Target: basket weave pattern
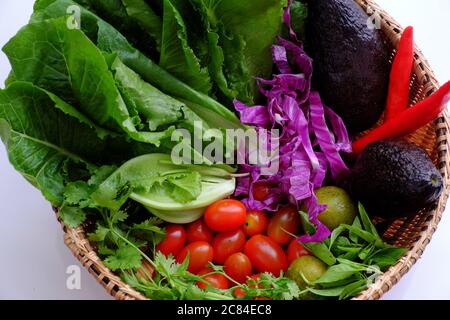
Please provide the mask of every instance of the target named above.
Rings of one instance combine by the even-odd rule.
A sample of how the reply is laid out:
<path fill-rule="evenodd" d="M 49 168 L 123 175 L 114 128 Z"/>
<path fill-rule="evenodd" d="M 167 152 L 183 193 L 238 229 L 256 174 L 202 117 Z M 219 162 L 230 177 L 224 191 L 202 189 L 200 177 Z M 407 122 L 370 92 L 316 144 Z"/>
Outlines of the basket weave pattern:
<path fill-rule="evenodd" d="M 400 278 L 409 270 L 420 257 L 436 229 L 445 208 L 449 192 L 449 132 L 449 119 L 446 111 L 434 122 L 410 135 L 406 139 L 420 146 L 426 150 L 441 173 L 444 179 L 445 189 L 438 202 L 433 206 L 409 218 L 398 219 L 389 223 L 383 234 L 383 238 L 388 242 L 395 245 L 408 248 L 408 252 L 398 263 L 393 266 L 372 285 L 354 299 L 361 300 L 370 300 L 379 298 L 401 279 Z M 81 263 L 112 296 L 120 300 L 145 300 L 144 296 L 126 284 L 116 275 L 105 266 L 89 242 L 82 227 L 73 229 L 62 224 L 65 233 L 64 238 L 65 243 Z M 438 83 L 428 63 L 420 50 L 416 46 L 415 51 L 415 60 L 411 84 L 410 104 L 414 104 L 435 92 L 438 87 Z M 372 0 L 355 0 L 363 9 L 377 15 L 381 20 L 381 28 L 392 51 L 393 58 L 402 30 L 401 26 Z"/>

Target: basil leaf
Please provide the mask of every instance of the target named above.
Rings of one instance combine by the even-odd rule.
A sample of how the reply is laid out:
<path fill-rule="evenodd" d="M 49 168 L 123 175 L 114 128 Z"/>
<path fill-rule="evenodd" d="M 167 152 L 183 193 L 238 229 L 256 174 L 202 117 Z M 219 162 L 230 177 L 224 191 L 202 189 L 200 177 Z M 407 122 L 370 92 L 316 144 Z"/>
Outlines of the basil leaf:
<path fill-rule="evenodd" d="M 330 267 L 328 269 L 321 277 L 314 282 L 314 284 L 322 284 L 331 283 L 342 280 L 346 279 L 362 271 L 367 269 L 364 267 L 348 265 L 349 264 L 338 264 Z"/>
<path fill-rule="evenodd" d="M 377 240 L 380 242 L 382 242 L 382 240 L 379 235 L 375 227 L 371 221 L 365 209 L 361 203 L 359 203 L 358 206 L 361 219 L 363 225 L 365 230 L 368 232 L 370 232 L 375 238 Z"/>
<path fill-rule="evenodd" d="M 375 247 L 374 245 L 369 245 L 362 250 L 361 250 L 358 256 L 362 261 L 366 260 L 369 255 L 374 251 Z"/>
<path fill-rule="evenodd" d="M 314 256 L 315 256 L 321 260 L 325 263 L 330 266 L 334 265 L 336 263 L 336 259 L 332 253 L 325 244 L 321 243 L 313 242 L 309 243 L 302 243 L 305 248 L 312 252 Z"/>
<path fill-rule="evenodd" d="M 308 288 L 308 291 L 319 296 L 328 297 L 338 297 L 341 295 L 345 288 L 345 286 L 340 286 L 342 287 L 338 287 L 322 289 Z"/>
<path fill-rule="evenodd" d="M 361 247 L 354 247 L 352 248 L 347 248 L 347 251 L 339 256 L 339 258 L 353 261 L 354 260 L 358 257 L 359 253 L 362 249 Z"/>
<path fill-rule="evenodd" d="M 372 234 L 372 233 L 356 227 L 348 225 L 341 225 L 345 228 L 350 232 L 357 236 L 363 240 L 369 243 L 373 243 L 377 242 L 378 238 Z"/>
<path fill-rule="evenodd" d="M 359 243 L 359 237 L 357 235 L 350 231 L 349 234 L 349 238 L 352 242 L 357 243 Z M 352 227 L 359 229 L 363 228 L 362 227 L 359 217 L 356 217 L 352 225 Z"/>
<path fill-rule="evenodd" d="M 408 249 L 402 248 L 393 247 L 389 248 L 384 248 L 377 251 L 368 259 L 369 263 L 378 265 L 380 268 L 384 268 L 390 266 L 394 264 L 404 255 L 407 250 Z"/>
<path fill-rule="evenodd" d="M 369 283 L 367 279 L 363 279 L 365 280 L 360 280 L 355 282 L 348 285 L 344 288 L 339 296 L 339 300 L 346 299 L 353 297 L 357 295 L 367 288 Z"/>

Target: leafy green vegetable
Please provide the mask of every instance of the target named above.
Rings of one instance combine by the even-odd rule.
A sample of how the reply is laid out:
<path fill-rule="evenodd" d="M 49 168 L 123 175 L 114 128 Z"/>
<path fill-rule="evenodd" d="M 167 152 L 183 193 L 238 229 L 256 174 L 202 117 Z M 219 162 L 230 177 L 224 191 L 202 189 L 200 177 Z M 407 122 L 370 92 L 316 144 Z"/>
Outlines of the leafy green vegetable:
<path fill-rule="evenodd" d="M 144 0 L 122 0 L 123 5 L 124 5 L 129 16 L 135 20 L 142 28 L 144 30 L 153 38 L 156 43 L 158 51 L 160 51 L 161 44 L 162 40 L 162 20 Z"/>
<path fill-rule="evenodd" d="M 10 163 L 30 182 L 41 190 L 46 198 L 55 205 L 61 205 L 63 197 L 65 182 L 75 169 L 85 170 L 88 165 L 99 162 L 108 163 L 137 154 L 133 150 L 137 145 L 121 142 L 120 138 L 109 137 L 107 131 L 96 126 L 72 107 L 53 95 L 28 83 L 20 82 L 14 82 L 6 90 L 0 90 L 0 136 L 7 147 Z M 70 161 L 75 166 L 67 166 Z M 104 139 L 97 137 L 101 135 Z"/>
<path fill-rule="evenodd" d="M 308 9 L 307 4 L 297 0 L 296 1 L 292 1 L 290 13 L 291 13 L 291 21 L 292 27 L 294 31 L 297 35 L 300 40 L 306 39 L 305 38 L 305 30 L 306 20 L 308 16 Z"/>
<path fill-rule="evenodd" d="M 149 18 L 144 26 L 140 20 L 144 17 L 136 18 L 136 11 L 133 12 L 133 7 L 137 3 L 132 3 L 133 6 L 127 8 L 126 2 L 122 0 L 74 0 L 74 1 L 90 10 L 100 17 L 107 20 L 114 25 L 117 30 L 127 37 L 128 41 L 141 51 L 151 56 L 157 55 L 158 42 L 161 36 L 159 32 L 161 27 L 161 22 L 158 16 L 154 15 L 148 6 L 143 7 L 141 2 L 138 8 L 144 10 L 140 14 L 145 15 L 145 18 Z M 130 9 L 134 15 L 130 14 Z"/>
<path fill-rule="evenodd" d="M 140 252 L 130 245 L 124 244 L 119 247 L 114 253 L 114 254 L 107 257 L 104 261 L 107 267 L 114 271 L 121 269 L 137 268 L 141 265 L 141 261 L 142 257 L 141 258 Z"/>
<path fill-rule="evenodd" d="M 185 115 L 182 108 L 186 108 L 184 104 L 169 96 L 163 93 L 156 88 L 142 80 L 140 76 L 126 66 L 116 57 L 111 66 L 117 86 L 127 104 L 128 110 L 137 114 L 140 119 L 145 119 L 147 125 L 149 130 L 155 131 L 165 126 L 171 125 L 183 120 Z"/>
<path fill-rule="evenodd" d="M 253 77 L 266 77 L 270 75 L 272 68 L 270 49 L 281 29 L 281 22 L 283 9 L 287 4 L 286 0 L 243 1 L 197 0 L 192 0 L 192 3 L 201 14 L 208 33 L 208 40 L 210 51 L 210 71 L 223 94 L 229 98 L 237 98 L 246 103 L 251 104 L 258 91 Z"/>
<path fill-rule="evenodd" d="M 234 192 L 235 181 L 227 171 L 217 168 L 213 168 L 191 165 L 177 165 L 173 164 L 169 155 L 163 154 L 149 154 L 128 161 L 101 183 L 92 196 L 98 205 L 113 210 L 117 210 L 130 198 L 142 204 L 149 210 L 162 219 L 172 222 L 186 221 L 191 222 L 197 219 L 203 212 L 204 208 L 213 202 L 223 198 Z"/>
<path fill-rule="evenodd" d="M 106 127 L 117 132 L 122 130 L 135 140 L 152 144 L 159 146 L 162 139 L 170 137 L 173 127 L 161 132 L 138 131 L 130 116 L 126 105 L 118 89 L 103 55 L 93 43 L 79 30 L 71 30 L 67 28 L 65 19 L 55 19 L 27 25 L 3 48 L 11 62 L 16 79 L 32 82 L 36 85 L 48 90 L 77 106 L 79 110 L 95 121 L 98 125 Z M 28 45 L 33 42 L 33 46 Z"/>
<path fill-rule="evenodd" d="M 327 297 L 338 297 L 342 299 L 353 297 L 369 286 L 386 268 L 396 263 L 401 256 L 407 251 L 402 248 L 397 248 L 383 242 L 378 233 L 375 227 L 368 216 L 361 203 L 359 206 L 359 217 L 355 218 L 354 222 L 351 226 L 343 224 L 334 230 L 328 239 L 321 243 L 305 243 L 304 246 L 318 258 L 330 266 L 324 274 L 306 289 L 308 291 L 318 296 Z"/>
<path fill-rule="evenodd" d="M 186 26 L 178 10 L 172 4 L 170 0 L 164 0 L 164 5 L 163 28 L 161 53 L 159 65 L 166 70 L 195 89 L 206 94 L 210 93 L 211 87 L 211 83 L 208 70 L 200 66 L 200 61 L 196 56 L 194 52 L 189 46 Z"/>
<path fill-rule="evenodd" d="M 312 242 L 310 243 L 303 243 L 303 246 L 310 251 L 318 258 L 324 262 L 328 265 L 333 265 L 336 263 L 336 259 L 328 248 L 324 243 L 316 243 Z"/>
<path fill-rule="evenodd" d="M 86 217 L 86 212 L 82 209 L 80 207 L 68 206 L 63 205 L 60 209 L 59 212 L 61 218 L 64 222 L 64 223 L 70 227 L 75 228 L 77 227 L 85 221 Z"/>
<path fill-rule="evenodd" d="M 188 101 L 205 110 L 202 116 L 203 120 L 216 126 L 220 124 L 219 128 L 242 128 L 241 123 L 234 113 L 212 98 L 195 90 L 169 73 L 143 54 L 134 48 L 124 36 L 112 26 L 84 7 L 80 7 L 81 21 L 81 30 L 102 50 L 111 53 L 117 53 L 122 62 L 141 76 L 146 81 L 154 86 L 166 94 Z M 70 0 L 42 0 L 35 5 L 35 11 L 31 19 L 33 23 L 44 21 L 51 18 L 66 17 L 67 13 L 66 11 L 69 6 L 78 4 Z"/>
<path fill-rule="evenodd" d="M 384 268 L 394 264 L 404 255 L 406 250 L 402 248 L 390 247 L 386 248 L 380 249 L 376 251 L 366 259 L 372 264 L 378 265 L 380 268 Z"/>

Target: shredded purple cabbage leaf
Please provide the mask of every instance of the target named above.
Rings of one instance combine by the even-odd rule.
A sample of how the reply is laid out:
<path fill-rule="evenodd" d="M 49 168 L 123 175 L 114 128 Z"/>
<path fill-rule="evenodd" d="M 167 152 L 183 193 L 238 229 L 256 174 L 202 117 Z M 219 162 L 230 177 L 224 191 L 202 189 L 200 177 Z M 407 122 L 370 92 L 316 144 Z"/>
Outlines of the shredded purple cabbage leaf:
<path fill-rule="evenodd" d="M 240 168 L 240 172 L 249 174 L 238 179 L 235 195 L 241 198 L 249 210 L 261 210 L 276 211 L 281 203 L 292 203 L 299 208 L 302 204 L 306 207 L 310 220 L 316 227 L 316 233 L 302 235 L 297 240 L 301 242 L 321 242 L 331 234 L 330 230 L 318 220 L 318 215 L 327 207 L 318 203 L 314 190 L 322 186 L 328 173 L 334 181 L 348 174 L 349 170 L 342 158 L 340 152 L 351 152 L 351 143 L 342 119 L 322 103 L 318 92 L 311 89 L 312 61 L 305 52 L 302 45 L 297 39 L 294 32 L 290 29 L 291 41 L 279 37 L 277 44 L 272 46 L 272 58 L 279 72 L 270 80 L 257 78 L 260 91 L 268 101 L 266 105 L 247 106 L 236 99 L 234 105 L 239 114 L 242 123 L 253 126 L 257 129 L 269 129 L 276 128 L 280 130 L 279 141 L 279 157 L 271 160 L 279 160 L 279 171 L 272 175 L 264 175 L 261 171 L 261 166 L 244 164 Z M 265 182 L 271 185 L 271 194 L 265 201 L 259 201 L 253 198 L 253 188 L 255 183 Z M 290 17 L 288 13 L 284 15 L 286 24 L 290 26 Z"/>

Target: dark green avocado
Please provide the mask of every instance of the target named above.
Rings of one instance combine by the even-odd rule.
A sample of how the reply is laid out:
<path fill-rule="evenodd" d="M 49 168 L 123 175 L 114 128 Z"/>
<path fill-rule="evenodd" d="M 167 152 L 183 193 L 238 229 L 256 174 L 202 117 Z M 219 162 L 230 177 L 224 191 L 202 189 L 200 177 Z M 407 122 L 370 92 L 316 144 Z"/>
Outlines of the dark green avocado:
<path fill-rule="evenodd" d="M 360 6 L 353 0 L 308 0 L 308 7 L 309 17 L 306 24 L 306 50 L 313 59 L 314 73 L 314 82 L 324 102 L 342 117 L 350 133 L 361 132 L 373 126 L 382 115 L 386 102 L 390 69 L 388 50 L 379 30 L 368 28 L 368 16 Z"/>
<path fill-rule="evenodd" d="M 418 212 L 438 199 L 443 189 L 443 182 L 442 177 L 425 151 L 416 145 L 407 142 L 395 140 L 386 140 L 370 144 L 361 154 L 352 170 L 350 177 L 350 186 L 352 195 L 364 205 L 370 215 L 385 217 L 407 216 Z"/>

